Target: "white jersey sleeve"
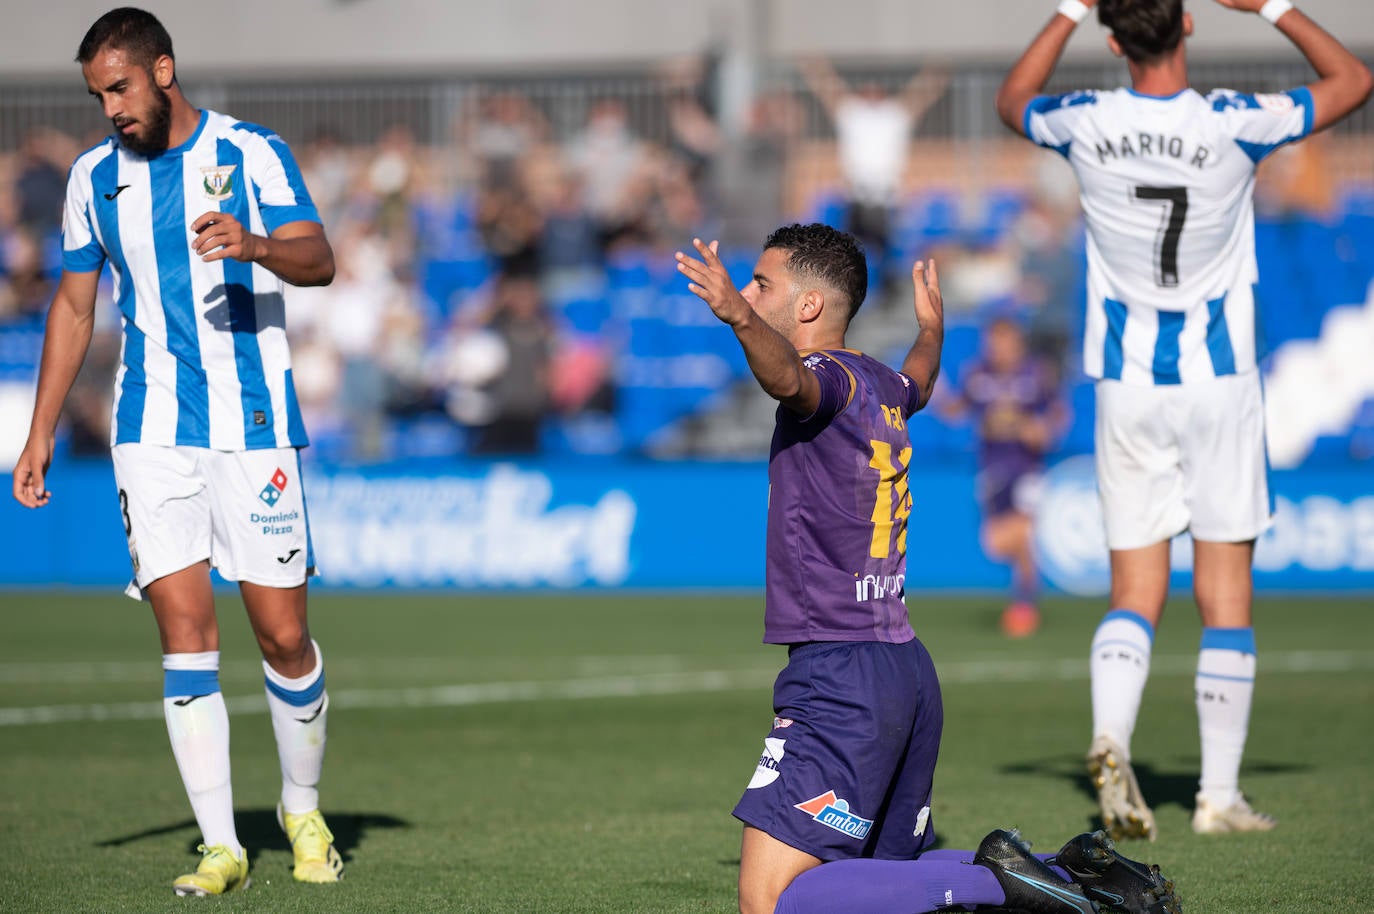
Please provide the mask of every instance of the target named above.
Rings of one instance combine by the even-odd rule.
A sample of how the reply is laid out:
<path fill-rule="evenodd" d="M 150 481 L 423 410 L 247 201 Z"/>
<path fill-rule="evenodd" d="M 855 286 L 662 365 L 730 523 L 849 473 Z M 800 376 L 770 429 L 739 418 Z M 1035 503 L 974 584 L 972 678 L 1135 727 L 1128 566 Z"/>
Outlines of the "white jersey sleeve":
<path fill-rule="evenodd" d="M 1308 136 L 1312 131 L 1314 109 L 1310 90 L 1303 87 L 1276 94 L 1246 94 L 1224 89 L 1214 91 L 1205 98 L 1219 118 L 1221 128 L 1256 164 L 1282 145 Z"/>
<path fill-rule="evenodd" d="M 1067 157 L 1069 148 L 1075 138 L 1078 126 L 1088 111 L 1086 107 L 1097 103 L 1099 93 L 1092 90 L 1082 90 L 1061 95 L 1037 97 L 1028 104 L 1023 115 L 1023 131 L 1027 137 L 1040 146 L 1054 150 Z"/>
<path fill-rule="evenodd" d="M 285 224 L 295 221 L 319 222 L 320 218 L 307 190 L 299 168 L 287 144 L 276 134 L 266 128 L 240 121 L 236 126 L 238 131 L 253 134 L 253 139 L 242 143 L 246 168 L 258 188 L 258 203 L 265 230 L 270 233 Z"/>
<path fill-rule="evenodd" d="M 80 273 L 98 271 L 104 266 L 106 255 L 97 235 L 92 218 L 91 198 L 93 193 L 92 172 L 95 163 L 111 152 L 110 145 L 107 140 L 78 157 L 69 171 L 62 226 L 62 269 Z"/>

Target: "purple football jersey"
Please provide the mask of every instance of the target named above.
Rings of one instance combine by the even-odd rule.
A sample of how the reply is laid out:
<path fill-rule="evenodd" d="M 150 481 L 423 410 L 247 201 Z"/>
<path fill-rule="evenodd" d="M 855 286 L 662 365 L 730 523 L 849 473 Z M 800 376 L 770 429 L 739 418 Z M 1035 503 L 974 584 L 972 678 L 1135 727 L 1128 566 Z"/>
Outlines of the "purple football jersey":
<path fill-rule="evenodd" d="M 907 471 L 911 450 L 906 421 L 918 406 L 919 392 L 910 378 L 861 353 L 844 349 L 803 353 L 803 363 L 820 380 L 821 400 L 814 414 L 803 418 L 779 406 L 769 461 L 770 489 L 767 534 L 765 642 L 792 644 L 816 641 L 870 641 L 902 643 L 914 638 L 904 601 L 907 516 L 911 508 Z"/>
<path fill-rule="evenodd" d="M 959 385 L 959 393 L 971 410 L 978 429 L 979 463 L 984 466 L 1002 463 L 1024 465 L 1029 468 L 1039 464 L 1044 454 L 1040 448 L 1029 445 L 1020 436 L 1026 419 L 1049 419 L 1055 406 L 1058 394 L 1053 380 L 1039 364 L 1029 360 L 1011 371 L 997 371 L 980 359 L 964 373 Z"/>

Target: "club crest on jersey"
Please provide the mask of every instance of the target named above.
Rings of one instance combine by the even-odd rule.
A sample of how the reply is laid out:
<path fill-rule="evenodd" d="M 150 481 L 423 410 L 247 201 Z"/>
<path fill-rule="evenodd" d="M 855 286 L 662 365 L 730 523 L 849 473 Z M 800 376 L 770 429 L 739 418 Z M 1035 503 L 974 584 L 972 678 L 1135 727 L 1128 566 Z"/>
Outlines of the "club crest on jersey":
<path fill-rule="evenodd" d="M 1275 115 L 1285 115 L 1296 107 L 1295 103 L 1289 95 L 1281 94 L 1256 94 L 1255 99 L 1261 108 Z"/>
<path fill-rule="evenodd" d="M 233 174 L 237 167 L 236 165 L 218 165 L 201 168 L 203 176 L 203 190 L 206 197 L 211 200 L 218 201 L 229 198 L 234 192 L 234 183 Z"/>
<path fill-rule="evenodd" d="M 259 494 L 259 498 L 270 507 L 275 505 L 280 498 L 289 481 L 287 475 L 278 467 L 269 482 Z"/>
<path fill-rule="evenodd" d="M 848 801 L 837 797 L 832 789 L 825 793 L 799 804 L 794 807 L 808 814 L 817 822 L 857 840 L 863 840 L 871 829 L 874 821 L 859 816 L 851 811 Z"/>

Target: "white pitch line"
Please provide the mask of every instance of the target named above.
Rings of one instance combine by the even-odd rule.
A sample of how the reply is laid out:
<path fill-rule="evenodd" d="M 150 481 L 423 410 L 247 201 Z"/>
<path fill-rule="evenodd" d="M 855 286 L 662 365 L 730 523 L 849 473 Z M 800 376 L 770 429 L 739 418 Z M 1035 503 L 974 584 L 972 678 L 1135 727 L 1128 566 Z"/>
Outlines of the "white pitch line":
<path fill-rule="evenodd" d="M 342 689 L 330 694 L 331 708 L 354 709 L 456 707 L 521 702 L 688 694 L 765 689 L 773 682 L 778 670 L 757 668 L 570 678 L 544 681 L 514 681 L 383 689 Z M 992 659 L 948 662 L 937 666 L 943 684 L 1026 683 L 1088 679 L 1088 666 L 1085 660 L 1010 661 Z M 163 713 L 161 702 L 135 702 L 0 708 L 0 727 L 56 723 L 162 719 Z M 1260 657 L 1260 673 L 1343 673 L 1374 669 L 1374 652 L 1338 651 L 1267 652 Z M 1176 654 L 1153 657 L 1152 671 L 1160 675 L 1193 675 L 1197 655 Z M 235 714 L 266 713 L 266 701 L 262 695 L 226 697 L 227 710 Z"/>
<path fill-rule="evenodd" d="M 0 662 L 0 685 L 69 685 L 161 682 L 162 674 L 157 655 L 148 660 L 132 661 L 66 661 L 44 662 L 28 661 Z M 388 675 L 406 679 L 447 677 L 476 668 L 497 670 L 503 661 L 499 658 L 485 657 L 478 662 L 447 657 L 392 657 L 374 660 L 330 658 L 329 665 L 331 674 L 344 677 Z M 663 654 L 659 655 L 596 655 L 563 657 L 559 662 L 570 675 L 587 676 L 680 671 L 690 666 L 686 655 Z M 259 681 L 263 674 L 261 663 L 256 660 L 228 660 L 221 663 L 220 676 L 222 681 Z"/>

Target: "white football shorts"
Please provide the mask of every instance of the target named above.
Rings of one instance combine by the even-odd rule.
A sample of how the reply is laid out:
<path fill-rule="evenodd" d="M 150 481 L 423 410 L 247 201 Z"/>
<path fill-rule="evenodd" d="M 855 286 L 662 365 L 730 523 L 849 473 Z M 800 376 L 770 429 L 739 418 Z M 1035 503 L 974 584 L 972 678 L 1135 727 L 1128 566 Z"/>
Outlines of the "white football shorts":
<path fill-rule="evenodd" d="M 142 600 L 142 588 L 164 576 L 206 560 L 226 579 L 282 588 L 297 587 L 315 572 L 298 451 L 292 447 L 229 452 L 197 447 L 123 443 L 112 448 L 113 468 L 135 577 L 125 593 Z"/>
<path fill-rule="evenodd" d="M 1258 371 L 1173 385 L 1145 386 L 1100 379 L 1096 384 L 1096 470 L 1109 550 L 1135 549 L 1162 542 L 1188 529 L 1195 540 L 1214 542 L 1242 542 L 1258 537 L 1270 524 L 1274 506 L 1268 476 L 1262 389 Z"/>

